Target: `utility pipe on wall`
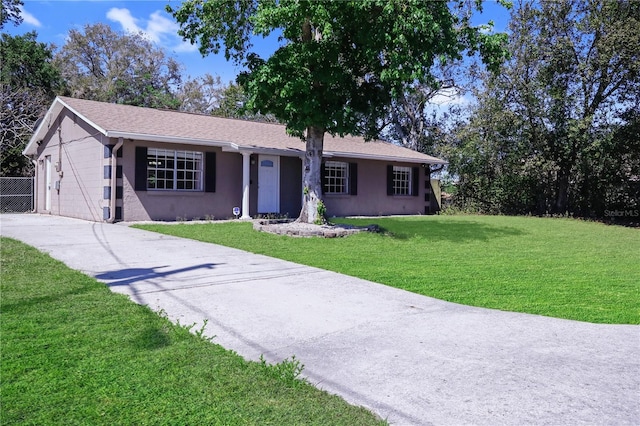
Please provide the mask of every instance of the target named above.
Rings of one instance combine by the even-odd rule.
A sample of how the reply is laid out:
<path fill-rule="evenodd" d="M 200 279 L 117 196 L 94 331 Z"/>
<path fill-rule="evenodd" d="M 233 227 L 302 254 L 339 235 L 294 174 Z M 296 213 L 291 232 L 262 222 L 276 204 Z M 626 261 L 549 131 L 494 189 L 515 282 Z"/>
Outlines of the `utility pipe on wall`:
<path fill-rule="evenodd" d="M 33 157 L 35 156 L 30 156 L 30 161 L 33 163 L 34 167 L 34 171 L 33 194 L 33 207 L 32 212 L 35 213 L 38 211 L 38 194 L 39 190 L 38 183 L 38 176 L 39 174 L 37 169 L 38 165 L 38 161 Z"/>
<path fill-rule="evenodd" d="M 123 143 L 123 138 L 119 137 L 117 143 L 113 148 L 111 154 L 111 180 L 110 203 L 110 214 L 107 223 L 112 223 L 116 220 L 117 184 L 117 151 L 122 147 Z"/>

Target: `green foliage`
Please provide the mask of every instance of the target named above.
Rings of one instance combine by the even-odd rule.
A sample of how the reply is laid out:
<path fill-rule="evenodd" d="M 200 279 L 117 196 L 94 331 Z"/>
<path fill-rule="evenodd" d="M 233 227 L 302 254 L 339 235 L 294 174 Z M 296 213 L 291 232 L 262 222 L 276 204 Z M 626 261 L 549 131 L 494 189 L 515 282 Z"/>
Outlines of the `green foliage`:
<path fill-rule="evenodd" d="M 434 108 L 434 98 L 448 93 L 452 95 L 459 95 L 461 91 L 458 85 L 460 80 L 453 79 L 450 69 L 442 72 L 446 75 L 439 76 L 439 81 L 429 84 L 416 84 L 389 105 L 387 116 L 383 122 L 388 123 L 382 135 L 386 140 L 429 155 L 440 155 L 438 148 L 445 143 L 448 137 L 447 124 L 451 117 L 460 114 L 460 108 L 455 105 L 451 106 L 448 111 L 443 113 L 438 109 Z M 459 69 L 463 67 L 461 61 L 455 65 Z"/>
<path fill-rule="evenodd" d="M 250 96 L 248 106 L 271 112 L 281 121 L 286 123 L 291 133 L 301 135 L 309 126 L 317 126 L 333 134 L 362 134 L 370 138 L 378 136 L 378 121 L 384 114 L 385 107 L 416 80 L 426 82 L 432 81 L 431 68 L 438 57 L 458 58 L 461 51 L 477 49 L 479 40 L 466 21 L 450 11 L 445 2 L 354 2 L 281 2 L 277 7 L 261 2 L 254 17 L 255 33 L 264 35 L 275 29 L 281 29 L 286 42 L 267 60 L 247 54 L 249 71 L 238 78 Z"/>
<path fill-rule="evenodd" d="M 194 328 L 171 324 L 167 319 L 110 291 L 107 287 L 36 250 L 13 240 L 3 238 L 1 244 L 2 279 L 0 283 L 2 320 L 0 324 L 2 347 L 0 367 L 2 403 L 0 423 L 41 425 L 66 424 L 129 424 L 242 425 L 317 425 L 338 424 L 347 425 L 384 424 L 372 414 L 295 378 L 303 367 L 294 359 L 273 366 L 246 361 L 236 354 L 210 342 L 189 332 Z"/>
<path fill-rule="evenodd" d="M 64 90 L 64 85 L 59 71 L 52 63 L 52 48 L 44 43 L 39 43 L 35 31 L 21 36 L 12 36 L 6 33 L 1 34 L 0 47 L 0 89 L 2 114 L 0 116 L 0 161 L 1 167 L 0 176 L 30 176 L 32 167 L 28 159 L 22 155 L 22 151 L 31 135 L 36 122 L 45 112 L 54 96 Z"/>
<path fill-rule="evenodd" d="M 74 29 L 70 30 L 65 45 L 55 54 L 55 62 L 60 68 L 63 76 L 67 82 L 71 95 L 79 98 L 157 108 L 177 109 L 180 103 L 171 88 L 181 82 L 180 66 L 174 59 L 165 55 L 164 51 L 153 46 L 151 42 L 138 34 L 125 34 L 115 31 L 105 24 L 84 25 L 83 31 Z"/>
<path fill-rule="evenodd" d="M 12 36 L 6 33 L 1 34 L 2 39 L 0 45 L 0 57 L 2 61 L 2 67 L 0 67 L 0 80 L 3 85 L 7 85 L 14 89 L 36 89 L 41 91 L 46 95 L 52 98 L 63 88 L 59 70 L 52 64 L 52 47 L 37 41 L 37 33 L 33 31 L 20 36 Z"/>
<path fill-rule="evenodd" d="M 431 69 L 438 57 L 442 61 L 459 59 L 462 52 L 478 52 L 492 70 L 503 58 L 505 35 L 485 34 L 483 28 L 470 26 L 470 15 L 450 10 L 448 2 L 416 0 L 318 1 L 187 0 L 177 9 L 167 6 L 180 25 L 179 34 L 193 43 L 198 42 L 202 54 L 217 53 L 224 49 L 225 57 L 249 68 L 236 79 L 247 95 L 245 107 L 254 113 L 271 114 L 279 121 L 286 124 L 288 132 L 307 141 L 302 185 L 309 188 L 299 220 L 314 223 L 321 194 L 319 163 L 321 159 L 325 132 L 335 135 L 356 134 L 370 139 L 378 137 L 380 120 L 385 116 L 388 105 L 415 82 L 426 83 L 435 81 Z M 267 36 L 276 30 L 281 35 L 281 45 L 269 58 L 262 58 L 251 51 L 250 36 L 255 35 Z"/>
<path fill-rule="evenodd" d="M 231 83 L 223 88 L 218 106 L 212 110 L 212 114 L 218 116 L 230 118 L 236 118 L 245 120 L 265 122 L 277 122 L 277 119 L 271 114 L 264 114 L 260 112 L 252 112 L 246 108 L 248 98 L 243 88 L 237 84 Z"/>
<path fill-rule="evenodd" d="M 219 105 L 222 91 L 225 89 L 220 77 L 208 73 L 203 76 L 185 81 L 181 86 L 177 92 L 177 96 L 180 102 L 180 111 L 196 113 L 209 113 Z"/>
<path fill-rule="evenodd" d="M 586 217 L 606 217 L 606 210 L 633 210 L 639 207 L 637 178 L 640 162 L 637 153 L 640 149 L 637 125 L 640 85 L 640 9 L 637 2 L 613 2 L 543 1 L 522 3 L 512 14 L 510 44 L 511 60 L 506 63 L 498 75 L 485 75 L 468 123 L 459 124 L 456 141 L 446 149 L 451 171 L 459 176 L 457 202 L 488 212 L 528 214 L 569 214 Z"/>
<path fill-rule="evenodd" d="M 321 224 L 326 222 L 326 211 L 327 213 L 326 207 L 323 201 L 319 200 L 317 204 L 317 218 L 315 222 L 317 224 Z"/>
<path fill-rule="evenodd" d="M 195 225 L 142 225 L 136 227 L 236 248 L 342 273 L 456 303 L 598 323 L 640 324 L 640 265 L 637 261 L 640 245 L 637 229 L 566 219 L 474 215 L 470 216 L 433 216 L 375 219 L 383 233 L 362 233 L 345 238 L 331 239 L 292 238 L 253 231 L 250 223 L 230 223 Z M 371 224 L 371 219 L 336 219 L 335 222 L 364 226 Z"/>
<path fill-rule="evenodd" d="M 3 28 L 6 23 L 10 21 L 15 25 L 19 25 L 23 20 L 20 13 L 20 8 L 23 4 L 23 0 L 1 0 L 0 21 L 0 29 Z"/>
<path fill-rule="evenodd" d="M 273 364 L 268 364 L 262 354 L 260 357 L 260 364 L 267 375 L 283 382 L 284 384 L 295 387 L 300 385 L 305 382 L 299 379 L 300 375 L 304 369 L 304 365 L 300 363 L 300 361 L 296 359 L 295 355 L 290 358 L 292 359 L 285 359 L 279 363 Z"/>

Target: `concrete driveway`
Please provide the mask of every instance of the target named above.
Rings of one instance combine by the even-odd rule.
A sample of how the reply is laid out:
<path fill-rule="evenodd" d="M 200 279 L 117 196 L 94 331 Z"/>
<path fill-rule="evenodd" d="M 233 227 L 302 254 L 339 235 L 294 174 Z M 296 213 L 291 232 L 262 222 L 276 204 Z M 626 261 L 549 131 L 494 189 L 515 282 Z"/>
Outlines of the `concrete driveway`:
<path fill-rule="evenodd" d="M 458 425 L 462 424 L 511 425 L 640 424 L 640 326 L 601 325 L 463 306 L 421 296 L 363 280 L 229 248 L 142 231 L 126 227 L 50 216 L 25 214 L 0 216 L 1 235 L 22 241 L 107 284 L 115 292 L 126 294 L 135 302 L 166 311 L 170 318 L 185 323 L 209 321 L 205 332 L 219 344 L 255 361 L 262 354 L 272 363 L 294 355 L 305 365 L 303 374 L 315 385 L 371 410 L 395 425 Z"/>

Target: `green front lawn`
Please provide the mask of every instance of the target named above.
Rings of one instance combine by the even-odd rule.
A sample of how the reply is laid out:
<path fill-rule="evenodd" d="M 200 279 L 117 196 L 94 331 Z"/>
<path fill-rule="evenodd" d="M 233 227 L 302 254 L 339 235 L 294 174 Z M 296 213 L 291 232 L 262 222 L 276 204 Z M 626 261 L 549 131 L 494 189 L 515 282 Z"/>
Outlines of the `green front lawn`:
<path fill-rule="evenodd" d="M 245 425 L 370 425 L 383 423 L 372 414 L 295 378 L 298 366 L 294 360 L 273 366 L 262 363 L 248 362 L 232 352 L 190 333 L 186 327 L 177 326 L 147 308 L 134 303 L 124 296 L 111 293 L 107 287 L 24 244 L 3 237 L 1 241 L 0 322 L 1 351 L 0 356 L 0 425 Z"/>
<path fill-rule="evenodd" d="M 364 225 L 376 223 L 387 232 L 379 234 L 362 234 L 339 239 L 295 238 L 254 232 L 250 223 L 227 223 L 164 225 L 138 225 L 144 229 L 224 245 L 347 274 L 444 300 L 470 305 L 600 323 L 640 324 L 640 230 L 567 219 L 493 216 L 424 216 L 416 217 L 367 219 L 339 219 L 338 222 Z"/>

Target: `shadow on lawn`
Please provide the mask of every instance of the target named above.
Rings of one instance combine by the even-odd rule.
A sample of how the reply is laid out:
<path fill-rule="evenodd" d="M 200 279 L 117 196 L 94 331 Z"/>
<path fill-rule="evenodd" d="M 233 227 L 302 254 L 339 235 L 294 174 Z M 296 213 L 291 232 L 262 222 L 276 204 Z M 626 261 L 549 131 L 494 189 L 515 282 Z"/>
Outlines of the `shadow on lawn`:
<path fill-rule="evenodd" d="M 25 297 L 13 302 L 6 303 L 7 298 L 5 295 L 3 303 L 0 306 L 0 313 L 10 313 L 10 312 L 23 310 L 27 308 L 36 308 L 40 310 L 45 310 L 50 309 L 46 306 L 56 304 L 62 300 L 67 300 L 71 297 L 81 295 L 96 289 L 86 284 L 88 283 L 83 281 L 82 286 L 73 288 L 66 291 L 59 291 L 59 289 L 54 287 L 42 287 L 46 290 L 41 291 L 46 295 L 31 296 Z"/>
<path fill-rule="evenodd" d="M 161 349 L 170 345 L 172 340 L 169 336 L 169 326 L 159 326 L 155 325 L 155 321 L 149 321 L 154 324 L 150 324 L 138 334 L 133 335 L 129 343 L 138 350 L 154 350 Z M 157 315 L 154 312 L 153 315 Z"/>
<path fill-rule="evenodd" d="M 410 221 L 402 219 L 386 218 L 378 222 L 382 232 L 388 233 L 391 238 L 402 240 L 406 240 L 414 238 L 423 238 L 428 240 L 439 241 L 464 242 L 469 241 L 486 241 L 503 237 L 524 235 L 527 234 L 518 228 L 503 226 L 494 226 L 469 220 L 444 220 L 434 219 L 426 221 Z"/>

